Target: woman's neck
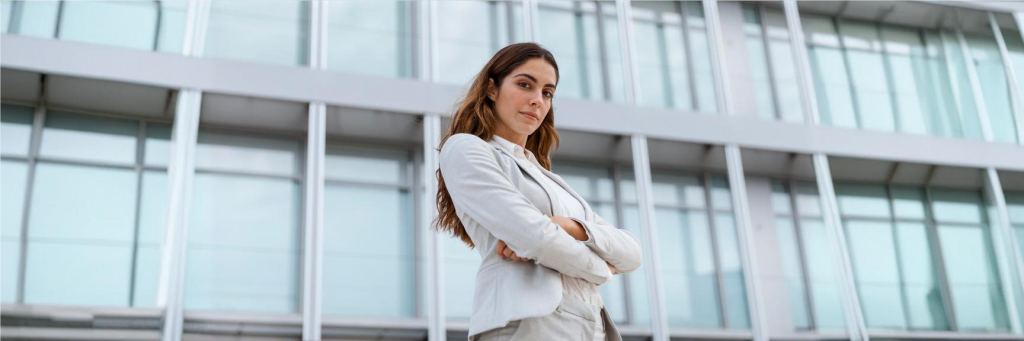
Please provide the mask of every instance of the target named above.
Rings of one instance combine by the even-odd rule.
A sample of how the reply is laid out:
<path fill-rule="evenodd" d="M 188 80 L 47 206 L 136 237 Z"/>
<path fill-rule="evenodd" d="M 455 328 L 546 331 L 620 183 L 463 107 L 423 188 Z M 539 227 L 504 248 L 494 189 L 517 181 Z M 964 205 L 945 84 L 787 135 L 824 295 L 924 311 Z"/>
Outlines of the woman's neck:
<path fill-rule="evenodd" d="M 504 127 L 500 127 L 495 130 L 494 134 L 502 138 L 518 145 L 521 147 L 525 148 L 525 144 L 529 135 L 521 135 L 511 131 L 507 129 L 501 129 Z"/>

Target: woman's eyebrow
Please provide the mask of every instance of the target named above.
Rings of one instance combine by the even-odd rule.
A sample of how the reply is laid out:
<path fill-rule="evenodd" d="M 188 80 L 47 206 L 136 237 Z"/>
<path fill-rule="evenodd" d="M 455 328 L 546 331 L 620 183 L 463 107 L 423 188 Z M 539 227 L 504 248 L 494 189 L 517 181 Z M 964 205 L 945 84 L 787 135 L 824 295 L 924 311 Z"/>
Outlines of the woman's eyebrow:
<path fill-rule="evenodd" d="M 517 77 L 522 76 L 527 78 L 536 83 L 537 81 L 537 79 L 531 75 L 525 73 L 521 73 L 514 76 L 515 77 Z M 554 85 L 549 83 L 550 84 L 545 84 L 544 87 L 556 88 L 555 87 Z"/>

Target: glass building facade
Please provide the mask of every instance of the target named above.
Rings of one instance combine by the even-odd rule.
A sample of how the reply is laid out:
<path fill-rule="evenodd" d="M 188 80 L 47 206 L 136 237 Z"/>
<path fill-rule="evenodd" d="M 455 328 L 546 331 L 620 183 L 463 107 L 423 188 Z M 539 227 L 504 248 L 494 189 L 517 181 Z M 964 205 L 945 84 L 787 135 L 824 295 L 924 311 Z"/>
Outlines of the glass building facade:
<path fill-rule="evenodd" d="M 222 1 L 1 1 L 0 9 L 2 93 L 0 97 L 0 333 L 5 340 L 450 340 L 466 339 L 480 254 L 456 239 L 432 231 L 438 146 L 453 108 L 487 59 L 502 47 L 515 42 L 539 42 L 554 53 L 561 71 L 554 102 L 561 139 L 552 167 L 607 221 L 637 237 L 645 249 L 643 266 L 600 287 L 609 314 L 627 340 L 1024 340 L 1024 6 L 1013 3 L 722 1 Z"/>

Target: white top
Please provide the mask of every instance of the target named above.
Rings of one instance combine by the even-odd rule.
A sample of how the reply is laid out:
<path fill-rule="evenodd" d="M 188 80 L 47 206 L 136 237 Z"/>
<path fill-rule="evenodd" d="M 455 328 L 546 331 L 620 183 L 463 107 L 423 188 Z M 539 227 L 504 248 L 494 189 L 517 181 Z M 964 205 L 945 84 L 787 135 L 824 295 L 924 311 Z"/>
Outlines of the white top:
<path fill-rule="evenodd" d="M 553 204 L 562 208 L 561 212 L 566 212 L 568 217 L 582 220 L 586 219 L 584 205 L 562 187 L 546 176 L 535 179 L 545 190 L 549 191 L 556 200 Z M 597 285 L 582 279 L 567 276 L 563 274 L 562 279 L 563 293 L 580 299 L 585 302 L 603 308 L 603 300 Z M 529 161 L 522 164 L 540 168 L 542 167 L 530 151 L 495 134 L 492 139 L 512 154 L 516 158 Z M 588 230 L 588 239 L 591 238 Z"/>

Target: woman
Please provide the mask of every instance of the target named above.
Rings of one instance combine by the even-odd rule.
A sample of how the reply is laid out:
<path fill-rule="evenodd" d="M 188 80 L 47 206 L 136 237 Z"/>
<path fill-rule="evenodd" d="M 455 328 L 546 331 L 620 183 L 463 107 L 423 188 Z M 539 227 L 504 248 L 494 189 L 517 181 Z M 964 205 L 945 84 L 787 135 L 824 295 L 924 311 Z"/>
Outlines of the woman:
<path fill-rule="evenodd" d="M 478 270 L 469 333 L 471 340 L 622 340 L 604 307 L 597 286 L 608 282 L 614 274 L 631 272 L 641 265 L 641 249 L 635 237 L 610 225 L 594 213 L 588 204 L 558 176 L 551 172 L 550 153 L 559 140 L 554 124 L 552 102 L 558 80 L 558 66 L 549 51 L 534 43 L 520 43 L 499 50 L 477 75 L 458 110 L 440 147 L 437 202 L 439 214 L 435 228 L 452 234 L 478 250 L 483 260 Z"/>

